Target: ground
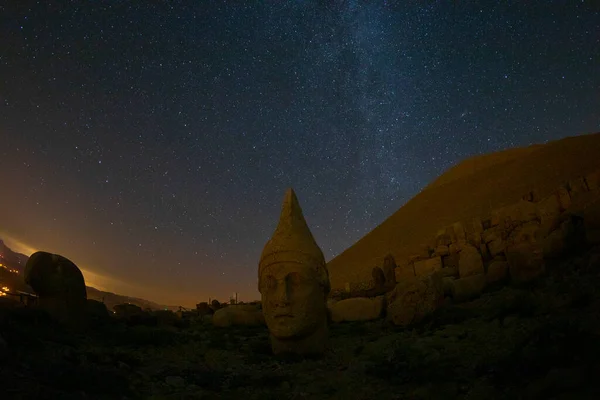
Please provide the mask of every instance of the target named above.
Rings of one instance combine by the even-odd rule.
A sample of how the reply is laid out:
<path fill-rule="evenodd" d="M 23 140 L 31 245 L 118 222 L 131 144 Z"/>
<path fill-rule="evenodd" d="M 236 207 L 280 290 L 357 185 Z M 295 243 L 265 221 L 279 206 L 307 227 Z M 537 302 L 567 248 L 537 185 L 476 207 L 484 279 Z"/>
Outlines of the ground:
<path fill-rule="evenodd" d="M 75 333 L 57 325 L 44 314 L 30 309 L 5 310 L 5 319 L 0 321 L 0 334 L 8 344 L 0 354 L 0 391 L 11 399 L 373 399 L 600 399 L 600 355 L 600 267 L 596 248 L 553 267 L 546 277 L 527 287 L 506 287 L 488 292 L 476 301 L 457 305 L 448 304 L 418 325 L 407 328 L 394 327 L 382 320 L 366 323 L 344 323 L 331 325 L 331 350 L 321 359 L 284 359 L 271 356 L 266 327 L 215 328 L 210 323 L 195 321 L 179 326 L 129 326 L 119 323 L 109 323 L 89 331 Z"/>

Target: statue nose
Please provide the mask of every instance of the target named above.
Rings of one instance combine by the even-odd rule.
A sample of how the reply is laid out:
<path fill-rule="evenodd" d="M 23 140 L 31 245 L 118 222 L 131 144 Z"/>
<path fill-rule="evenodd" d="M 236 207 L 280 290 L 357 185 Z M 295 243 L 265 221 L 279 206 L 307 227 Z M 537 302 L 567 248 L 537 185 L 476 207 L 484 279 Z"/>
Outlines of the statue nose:
<path fill-rule="evenodd" d="M 287 285 L 284 283 L 280 283 L 277 287 L 275 291 L 275 297 L 274 295 L 275 304 L 279 306 L 286 306 L 290 304 L 290 300 Z"/>

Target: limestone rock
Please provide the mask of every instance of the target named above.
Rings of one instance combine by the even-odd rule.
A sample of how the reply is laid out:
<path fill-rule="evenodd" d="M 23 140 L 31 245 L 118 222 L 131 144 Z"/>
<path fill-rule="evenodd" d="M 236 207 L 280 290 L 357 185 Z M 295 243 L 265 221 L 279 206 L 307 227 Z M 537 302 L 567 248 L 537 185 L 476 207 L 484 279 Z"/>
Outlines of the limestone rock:
<path fill-rule="evenodd" d="M 482 241 L 487 244 L 493 241 L 500 240 L 502 240 L 502 237 L 499 231 L 500 230 L 495 228 L 492 228 L 485 230 L 482 235 Z"/>
<path fill-rule="evenodd" d="M 507 261 L 509 265 L 509 271 L 511 280 L 518 283 L 528 282 L 542 275 L 545 271 L 545 264 L 543 258 L 543 252 L 540 246 L 536 244 L 522 243 L 523 244 L 513 245 L 507 248 L 506 255 Z"/>
<path fill-rule="evenodd" d="M 469 244 L 473 245 L 475 247 L 479 247 L 482 243 L 482 238 L 481 236 L 482 232 L 467 232 L 466 242 Z"/>
<path fill-rule="evenodd" d="M 452 295 L 453 283 L 456 279 L 457 278 L 451 277 L 444 277 L 442 278 L 443 292 L 445 296 L 450 296 Z"/>
<path fill-rule="evenodd" d="M 214 314 L 212 319 L 213 325 L 219 327 L 242 326 L 259 326 L 264 324 L 265 320 L 263 314 L 256 306 L 240 305 L 230 305 L 230 306 L 217 310 Z"/>
<path fill-rule="evenodd" d="M 540 228 L 540 224 L 536 222 L 529 222 L 531 223 L 524 224 L 513 231 L 507 239 L 507 243 L 506 246 L 517 245 L 524 243 L 533 244 L 538 244 L 539 234 Z"/>
<path fill-rule="evenodd" d="M 582 211 L 582 215 L 586 231 L 600 230 L 600 196 L 596 200 L 589 203 L 584 207 Z"/>
<path fill-rule="evenodd" d="M 381 289 L 385 287 L 386 279 L 385 280 L 385 275 L 383 271 L 380 267 L 374 267 L 372 270 L 372 276 L 374 284 L 374 288 L 377 289 Z"/>
<path fill-rule="evenodd" d="M 447 256 L 443 256 L 442 259 L 443 268 L 454 268 L 458 269 L 459 263 L 459 254 L 457 253 L 455 254 L 450 254 Z"/>
<path fill-rule="evenodd" d="M 454 233 L 457 242 L 462 242 L 466 241 L 466 234 L 465 229 L 462 223 L 461 222 L 457 222 L 452 225 L 452 226 Z"/>
<path fill-rule="evenodd" d="M 395 270 L 396 282 L 398 283 L 415 277 L 414 266 L 411 264 L 404 264 L 406 265 L 401 265 L 396 268 Z"/>
<path fill-rule="evenodd" d="M 492 258 L 491 254 L 488 249 L 487 245 L 481 243 L 479 247 L 473 246 L 474 248 L 478 248 L 483 260 L 486 261 L 490 260 Z"/>
<path fill-rule="evenodd" d="M 436 246 L 449 246 L 452 242 L 452 240 L 451 235 L 447 234 L 445 229 L 439 231 L 436 237 Z"/>
<path fill-rule="evenodd" d="M 452 299 L 456 302 L 462 302 L 471 300 L 480 296 L 486 285 L 486 275 L 482 273 L 478 274 L 472 275 L 452 281 L 451 292 Z"/>
<path fill-rule="evenodd" d="M 502 283 L 507 279 L 508 275 L 508 263 L 505 261 L 500 261 L 496 260 L 491 262 L 487 269 L 486 276 L 486 280 L 488 285 L 499 284 L 497 283 Z"/>
<path fill-rule="evenodd" d="M 31 255 L 26 264 L 24 272 L 25 283 L 31 286 L 39 297 L 38 302 L 39 307 L 47 311 L 55 318 L 60 321 L 76 325 L 84 321 L 87 305 L 87 295 L 84 277 L 79 268 L 71 261 L 61 255 L 40 251 Z"/>
<path fill-rule="evenodd" d="M 442 277 L 457 277 L 459 276 L 459 272 L 457 267 L 443 267 L 442 269 L 438 271 Z"/>
<path fill-rule="evenodd" d="M 395 270 L 397 266 L 394 258 L 391 254 L 385 255 L 383 266 L 383 271 L 385 278 L 385 285 L 395 286 L 396 280 Z"/>
<path fill-rule="evenodd" d="M 449 254 L 449 247 L 445 245 L 440 245 L 436 247 L 434 254 L 437 256 L 445 256 Z"/>
<path fill-rule="evenodd" d="M 414 271 L 416 276 L 421 276 L 428 275 L 434 272 L 442 269 L 442 262 L 441 257 L 437 256 L 426 260 L 419 261 L 414 263 Z"/>
<path fill-rule="evenodd" d="M 443 303 L 444 295 L 442 278 L 440 274 L 436 272 L 430 275 L 416 277 L 409 281 L 398 283 L 394 289 L 390 294 L 388 303 L 387 314 L 387 319 L 395 325 L 406 326 L 419 321 L 424 317 L 440 307 Z"/>
<path fill-rule="evenodd" d="M 553 231 L 544 238 L 542 243 L 543 249 L 543 254 L 544 258 L 557 258 L 563 256 L 585 241 L 585 230 L 583 226 L 583 219 L 576 216 L 568 216 L 560 225 L 558 229 Z"/>
<path fill-rule="evenodd" d="M 587 186 L 590 191 L 595 191 L 599 189 L 600 187 L 600 170 L 597 170 L 585 176 L 585 181 Z"/>
<path fill-rule="evenodd" d="M 538 212 L 535 204 L 524 200 L 519 200 L 518 202 L 496 209 L 492 211 L 492 226 L 503 226 L 508 223 L 514 225 L 530 221 L 537 218 Z"/>
<path fill-rule="evenodd" d="M 497 239 L 492 241 L 487 244 L 487 249 L 489 253 L 492 258 L 504 253 L 505 249 L 505 245 L 503 240 L 499 239 Z"/>
<path fill-rule="evenodd" d="M 321 354 L 326 350 L 328 339 L 328 311 L 326 301 L 331 288 L 324 257 L 307 225 L 297 198 L 293 190 L 289 189 L 285 195 L 279 222 L 273 236 L 266 244 L 261 255 L 258 268 L 259 282 L 264 318 L 270 333 L 271 345 L 274 354 L 293 353 L 304 355 Z M 217 316 L 215 312 L 213 323 Z"/>
<path fill-rule="evenodd" d="M 573 180 L 569 182 L 569 188 L 570 196 L 573 196 L 579 194 L 577 193 L 585 192 L 589 191 L 586 181 L 584 177 L 580 177 Z"/>
<path fill-rule="evenodd" d="M 332 322 L 341 322 L 346 321 L 350 322 L 355 321 L 364 321 L 373 320 L 381 317 L 384 307 L 384 296 L 380 296 L 373 298 L 352 298 L 339 301 L 333 304 L 330 308 Z"/>
<path fill-rule="evenodd" d="M 537 211 L 539 218 L 543 221 L 548 219 L 552 219 L 561 213 L 561 204 L 558 197 L 556 193 L 553 194 L 541 200 L 537 205 Z"/>
<path fill-rule="evenodd" d="M 462 278 L 473 275 L 480 274 L 484 273 L 484 269 L 483 262 L 481 255 L 477 249 L 469 245 L 465 245 L 460 254 L 458 270 L 459 269 L 459 277 Z"/>
<path fill-rule="evenodd" d="M 571 198 L 569 192 L 566 188 L 562 187 L 556 191 L 556 195 L 558 199 L 558 201 L 560 205 L 561 211 L 566 211 L 564 210 L 570 209 L 569 208 L 571 204 Z"/>
<path fill-rule="evenodd" d="M 447 228 L 446 226 L 446 230 L 445 234 L 450 238 L 450 242 L 452 243 L 457 241 L 457 237 L 455 232 L 453 226 L 448 226 Z"/>
<path fill-rule="evenodd" d="M 463 245 L 466 243 L 462 242 L 454 242 L 450 244 L 449 249 L 449 254 L 459 254 L 463 247 Z"/>

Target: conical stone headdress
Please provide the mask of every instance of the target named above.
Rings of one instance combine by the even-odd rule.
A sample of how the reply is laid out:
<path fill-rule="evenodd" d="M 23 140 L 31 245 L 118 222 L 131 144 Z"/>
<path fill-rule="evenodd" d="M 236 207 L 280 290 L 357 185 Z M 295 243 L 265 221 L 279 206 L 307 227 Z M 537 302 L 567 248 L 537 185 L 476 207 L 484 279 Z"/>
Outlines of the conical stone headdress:
<path fill-rule="evenodd" d="M 316 243 L 312 234 L 305 220 L 297 198 L 292 188 L 286 190 L 279 222 L 274 233 L 263 249 L 259 264 L 259 291 L 262 273 L 265 267 L 273 264 L 284 263 L 297 263 L 314 270 L 317 278 L 328 294 L 330 287 L 330 283 L 323 253 Z"/>

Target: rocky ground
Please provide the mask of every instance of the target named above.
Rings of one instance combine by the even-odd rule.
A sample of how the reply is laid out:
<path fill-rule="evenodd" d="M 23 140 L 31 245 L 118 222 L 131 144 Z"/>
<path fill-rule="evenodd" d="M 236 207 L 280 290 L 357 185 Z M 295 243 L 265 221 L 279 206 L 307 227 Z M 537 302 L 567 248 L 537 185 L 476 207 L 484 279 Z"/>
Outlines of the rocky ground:
<path fill-rule="evenodd" d="M 129 326 L 119 323 L 109 323 L 83 333 L 68 331 L 49 320 L 45 314 L 26 308 L 3 310 L 0 327 L 0 384 L 1 397 L 15 399 L 371 399 L 600 399 L 600 249 L 596 248 L 559 263 L 542 279 L 527 287 L 507 287 L 486 293 L 475 301 L 457 305 L 448 304 L 418 325 L 403 329 L 391 326 L 383 320 L 366 323 L 340 323 L 331 326 L 331 350 L 321 359 L 284 359 L 271 357 L 266 328 L 233 327 L 216 329 L 210 323 L 195 321 L 179 326 Z"/>

